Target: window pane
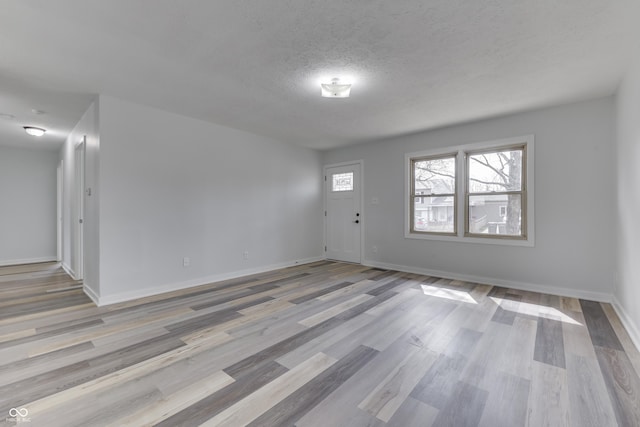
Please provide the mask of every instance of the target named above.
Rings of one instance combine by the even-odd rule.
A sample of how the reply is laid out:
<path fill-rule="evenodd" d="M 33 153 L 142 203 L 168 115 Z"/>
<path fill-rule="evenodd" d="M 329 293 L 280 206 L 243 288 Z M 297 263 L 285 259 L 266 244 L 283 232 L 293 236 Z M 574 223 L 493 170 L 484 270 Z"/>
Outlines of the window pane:
<path fill-rule="evenodd" d="M 455 191 L 455 157 L 415 161 L 414 166 L 414 184 L 415 194 L 453 194 Z"/>
<path fill-rule="evenodd" d="M 353 191 L 353 172 L 348 172 L 350 173 L 334 174 L 332 176 L 332 191 L 336 192 L 343 191 Z"/>
<path fill-rule="evenodd" d="M 454 233 L 454 220 L 455 216 L 454 207 L 454 197 L 416 197 L 414 200 L 414 231 Z"/>
<path fill-rule="evenodd" d="M 469 196 L 469 232 L 475 234 L 502 235 L 517 236 L 522 235 L 521 220 L 521 194 L 514 195 L 491 195 Z"/>
<path fill-rule="evenodd" d="M 469 191 L 472 193 L 493 192 L 522 191 L 522 149 L 515 149 L 513 150 L 469 155 Z"/>

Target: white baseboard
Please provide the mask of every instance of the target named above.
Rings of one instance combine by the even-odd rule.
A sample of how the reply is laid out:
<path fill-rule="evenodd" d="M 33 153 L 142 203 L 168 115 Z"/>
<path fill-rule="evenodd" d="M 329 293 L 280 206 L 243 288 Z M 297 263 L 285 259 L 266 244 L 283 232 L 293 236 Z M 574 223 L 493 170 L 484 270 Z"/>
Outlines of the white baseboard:
<path fill-rule="evenodd" d="M 26 264 L 30 264 L 48 262 L 55 262 L 57 257 L 55 256 L 48 257 L 43 257 L 24 259 L 4 260 L 0 260 L 0 267 L 5 266 L 21 265 Z"/>
<path fill-rule="evenodd" d="M 97 305 L 99 306 L 99 300 L 100 300 L 99 296 L 94 290 L 89 287 L 85 285 L 83 285 L 83 290 L 86 295 Z"/>
<path fill-rule="evenodd" d="M 301 265 L 324 260 L 324 257 L 314 257 L 299 260 L 295 260 L 254 268 L 204 277 L 182 282 L 162 285 L 162 286 L 140 289 L 132 291 L 100 296 L 94 294 L 94 297 L 90 296 L 98 306 L 108 305 L 132 300 L 175 291 L 198 286 L 217 282 L 271 271 L 292 266 Z"/>
<path fill-rule="evenodd" d="M 615 311 L 629 335 L 636 348 L 636 349 L 640 350 L 640 332 L 637 326 L 628 314 L 618 299 L 614 295 L 612 305 Z"/>
<path fill-rule="evenodd" d="M 362 264 L 367 266 L 418 274 L 426 275 L 448 279 L 465 281 L 500 286 L 508 288 L 569 297 L 609 303 L 612 301 L 612 295 L 604 293 L 543 285 L 485 277 L 454 273 L 442 271 L 378 262 L 369 260 L 365 260 Z"/>
<path fill-rule="evenodd" d="M 61 265 L 63 269 L 72 279 L 77 280 L 78 280 L 75 272 L 72 268 L 63 262 Z"/>

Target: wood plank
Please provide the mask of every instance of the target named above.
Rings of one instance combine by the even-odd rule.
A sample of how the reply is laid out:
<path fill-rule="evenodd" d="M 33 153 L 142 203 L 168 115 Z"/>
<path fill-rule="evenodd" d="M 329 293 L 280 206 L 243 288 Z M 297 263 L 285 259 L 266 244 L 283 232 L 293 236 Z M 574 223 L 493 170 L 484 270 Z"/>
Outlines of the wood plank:
<path fill-rule="evenodd" d="M 364 346 L 360 346 L 340 360 L 296 391 L 250 423 L 249 426 L 291 425 L 308 413 L 319 402 L 325 398 L 349 379 L 379 353 L 375 350 Z"/>
<path fill-rule="evenodd" d="M 561 306 L 561 308 L 563 312 L 580 312 L 582 311 L 581 307 L 580 302 L 579 300 L 575 298 L 565 297 L 564 296 L 560 298 Z"/>
<path fill-rule="evenodd" d="M 502 370 L 501 358 L 495 354 L 496 349 L 504 349 L 510 338 L 510 333 L 513 327 L 497 322 L 489 322 L 487 329 L 482 335 L 475 346 L 459 378 L 462 381 L 480 388 L 483 388 L 485 376 L 486 372 L 497 371 Z"/>
<path fill-rule="evenodd" d="M 423 307 L 434 307 L 431 311 L 439 311 L 438 315 L 432 319 L 430 323 L 433 327 L 430 335 L 423 338 L 428 341 L 429 348 L 440 353 L 444 352 L 451 342 L 456 336 L 461 328 L 465 326 L 469 317 L 473 315 L 474 309 L 470 304 L 461 303 L 446 299 L 434 298 L 430 298 L 428 303 L 422 303 Z"/>
<path fill-rule="evenodd" d="M 293 393 L 305 384 L 335 363 L 336 360 L 322 353 L 321 352 L 299 365 L 262 387 L 239 402 L 233 405 L 202 424 L 203 427 L 213 426 L 222 427 L 227 426 L 234 427 L 248 424 Z"/>
<path fill-rule="evenodd" d="M 579 324 L 563 323 L 563 337 L 566 356 L 573 355 L 589 358 L 595 361 L 596 357 L 593 344 L 588 330 L 585 326 L 585 321 L 581 311 L 580 312 L 570 311 L 565 311 L 570 317 L 576 320 Z"/>
<path fill-rule="evenodd" d="M 260 389 L 265 385 L 287 372 L 288 370 L 275 362 L 271 362 L 263 365 L 249 374 L 244 376 L 239 377 L 231 384 L 215 392 L 186 408 L 179 411 L 162 421 L 157 423 L 157 427 L 166 427 L 199 425 L 226 409 L 239 402 L 255 391 Z"/>
<path fill-rule="evenodd" d="M 517 317 L 514 321 L 500 355 L 497 357 L 499 369 L 503 372 L 530 380 L 532 375 L 532 363 L 533 365 L 537 328 L 537 322 L 527 318 Z M 565 340 L 565 349 L 567 344 Z"/>
<path fill-rule="evenodd" d="M 370 300 L 373 296 L 365 294 L 356 296 L 348 300 L 315 314 L 300 321 L 298 323 L 309 327 L 314 326 L 337 315 L 338 314 L 356 306 L 363 302 Z"/>
<path fill-rule="evenodd" d="M 8 341 L 12 341 L 16 340 L 20 338 L 29 337 L 36 334 L 36 330 L 33 328 L 29 329 L 26 329 L 0 335 L 0 343 L 2 343 Z"/>
<path fill-rule="evenodd" d="M 16 347 L 26 343 L 30 343 L 43 340 L 47 338 L 55 337 L 71 333 L 71 332 L 83 330 L 96 326 L 104 325 L 104 322 L 100 319 L 93 319 L 93 320 L 78 322 L 65 322 L 49 328 L 37 328 L 34 334 L 21 337 L 0 344 L 0 349 L 11 347 L 11 346 Z M 41 354 L 37 352 L 34 353 L 30 351 L 31 356 Z M 56 345 L 54 349 L 63 348 Z M 73 323 L 70 326 L 69 323 Z M 44 351 L 45 354 L 48 351 Z"/>
<path fill-rule="evenodd" d="M 310 301 L 318 297 L 329 294 L 337 290 L 342 289 L 352 284 L 352 282 L 340 282 L 340 283 L 324 288 L 290 300 L 291 303 L 296 304 L 300 304 L 305 302 Z"/>
<path fill-rule="evenodd" d="M 594 346 L 604 347 L 620 351 L 624 351 L 623 347 L 613 329 L 600 303 L 584 300 L 580 300 L 582 310 L 586 324 Z"/>
<path fill-rule="evenodd" d="M 401 427 L 412 426 L 429 427 L 433 426 L 436 418 L 439 412 L 437 409 L 423 403 L 411 397 L 407 397 L 401 406 L 386 424 L 388 427 Z"/>
<path fill-rule="evenodd" d="M 157 338 L 153 338 L 103 355 L 67 366 L 17 382 L 0 387 L 0 408 L 21 405 L 56 394 L 68 389 L 78 390 L 75 386 L 86 383 L 114 372 L 122 371 L 131 366 L 184 346 L 183 342 L 171 336 L 162 336 Z M 68 394 L 73 395 L 73 391 Z"/>
<path fill-rule="evenodd" d="M 445 350 L 444 351 L 445 355 L 453 356 L 460 355 L 468 357 L 472 354 L 483 335 L 481 332 L 465 328 L 460 328 Z"/>
<path fill-rule="evenodd" d="M 296 427 L 315 427 L 361 425 L 384 425 L 384 423 L 357 407 L 368 394 L 386 378 L 393 369 L 406 358 L 406 354 L 414 346 L 401 336 L 395 343 L 379 354 L 363 367 L 348 380 L 296 422 Z"/>
<path fill-rule="evenodd" d="M 411 392 L 410 396 L 431 406 L 438 409 L 443 409 L 453 394 L 457 383 L 462 371 L 468 362 L 467 358 L 461 355 L 457 355 L 452 357 L 441 354 L 426 373 L 419 381 Z"/>
<path fill-rule="evenodd" d="M 372 289 L 367 292 L 368 295 L 377 296 L 382 294 L 388 291 L 392 290 L 408 280 L 404 278 L 398 278 L 388 283 Z"/>
<path fill-rule="evenodd" d="M 484 410 L 488 395 L 487 391 L 462 382 L 457 382 L 454 386 L 452 395 L 446 404 L 440 411 L 434 421 L 434 425 L 439 426 L 446 426 L 466 427 L 477 426 Z M 459 402 L 464 402 L 463 406 Z"/>
<path fill-rule="evenodd" d="M 397 308 L 401 310 L 404 305 L 417 298 L 425 299 L 423 296 L 422 292 L 416 289 L 406 289 L 394 295 L 386 301 L 366 311 L 366 313 L 375 316 L 379 316 Z"/>
<path fill-rule="evenodd" d="M 601 370 L 611 399 L 618 424 L 624 426 L 640 426 L 640 380 L 626 355 L 623 351 L 602 347 L 596 347 L 596 353 Z"/>
<path fill-rule="evenodd" d="M 366 280 L 361 280 L 352 284 L 323 295 L 318 296 L 317 299 L 323 301 L 331 301 L 331 300 L 367 290 L 377 282 L 371 280 L 365 279 Z"/>
<path fill-rule="evenodd" d="M 384 350 L 393 343 L 401 336 L 413 329 L 414 325 L 420 325 L 427 328 L 429 324 L 427 320 L 431 314 L 427 312 L 419 312 L 414 305 L 409 311 L 394 311 L 393 315 L 380 317 L 367 328 L 361 336 L 361 342 L 365 345 L 380 351 Z"/>
<path fill-rule="evenodd" d="M 105 395 L 93 396 L 78 396 L 73 403 L 67 402 L 46 413 L 30 411 L 29 416 L 32 422 L 24 424 L 38 426 L 55 427 L 78 426 L 104 426 L 110 424 L 117 418 L 136 411 L 139 407 L 148 405 L 162 397 L 160 392 L 151 385 L 139 383 L 137 387 L 119 387 L 116 392 Z M 118 410 L 112 410 L 113 406 Z"/>
<path fill-rule="evenodd" d="M 52 340 L 46 345 L 39 346 L 29 351 L 30 357 L 48 353 L 57 350 L 68 347 L 100 337 L 103 337 L 139 327 L 143 325 L 148 325 L 174 316 L 193 312 L 188 308 L 181 308 L 168 312 L 158 313 L 154 315 L 148 315 L 134 323 L 130 323 L 126 325 L 113 325 L 99 328 L 98 330 L 89 330 L 82 333 L 75 334 L 70 338 Z"/>
<path fill-rule="evenodd" d="M 602 307 L 610 323 L 621 343 L 624 350 L 638 375 L 640 376 L 640 352 L 639 352 L 615 311 L 611 304 L 601 304 Z"/>
<path fill-rule="evenodd" d="M 372 323 L 376 318 L 366 314 L 362 314 L 332 329 L 289 352 L 277 359 L 277 362 L 290 369 L 307 359 L 318 352 L 323 352 L 330 355 L 326 350 L 344 339 L 349 339 L 355 342 L 360 342 L 357 338 L 363 328 Z"/>
<path fill-rule="evenodd" d="M 365 301 L 352 308 L 351 308 L 336 316 L 337 319 L 344 320 L 348 320 L 359 315 L 384 302 L 396 295 L 396 293 L 392 291 L 388 291 Z"/>
<path fill-rule="evenodd" d="M 343 322 L 338 319 L 332 318 L 283 340 L 265 349 L 247 357 L 239 361 L 224 369 L 224 371 L 233 377 L 236 377 L 249 371 L 266 362 L 272 361 L 305 343 L 319 336 L 332 329 Z"/>
<path fill-rule="evenodd" d="M 57 351 L 29 358 L 25 358 L 12 362 L 0 366 L 0 385 L 4 386 L 27 378 L 60 368 L 67 365 L 79 362 L 86 358 L 87 352 L 95 348 L 91 342 L 85 342 L 74 346 L 64 348 Z M 72 356 L 80 356 L 73 359 Z"/>
<path fill-rule="evenodd" d="M 480 421 L 479 426 L 486 427 L 492 427 L 500 425 L 509 426 L 520 426 L 525 425 L 527 414 L 527 405 L 530 388 L 530 381 L 521 377 L 501 372 L 490 373 L 489 378 L 485 379 L 484 384 L 488 393 L 485 406 Z"/>
<path fill-rule="evenodd" d="M 615 425 L 616 419 L 603 377 L 600 373 L 600 369 L 597 360 L 568 353 L 567 360 L 567 376 L 572 427 L 595 427 Z"/>
<path fill-rule="evenodd" d="M 418 347 L 413 347 L 407 354 L 406 358 L 399 363 L 371 392 L 357 407 L 369 413 L 384 422 L 388 422 L 409 395 L 414 387 L 422 376 L 431 366 L 437 358 L 437 354 L 427 349 Z"/>
<path fill-rule="evenodd" d="M 502 324 L 512 325 L 516 316 L 518 312 L 519 303 L 521 299 L 521 296 L 508 293 L 506 293 L 505 298 L 501 301 L 500 305 L 497 309 L 492 318 L 492 321 L 497 322 L 504 323 Z"/>
<path fill-rule="evenodd" d="M 541 362 L 533 361 L 533 371 L 527 411 L 527 426 L 535 427 L 540 426 L 559 427 L 570 426 L 571 422 L 569 396 L 567 380 L 567 370 Z"/>
<path fill-rule="evenodd" d="M 165 420 L 180 411 L 185 409 L 209 395 L 234 382 L 235 380 L 220 370 L 211 375 L 184 388 L 170 395 L 154 401 L 152 404 L 144 406 L 137 411 L 126 416 L 115 420 L 108 426 L 117 427 L 131 425 L 155 425 Z"/>
<path fill-rule="evenodd" d="M 469 314 L 461 326 L 470 329 L 483 332 L 491 327 L 492 323 L 497 323 L 491 321 L 499 307 L 499 305 L 491 298 L 483 298 L 474 306 L 466 304 L 465 310 Z"/>
<path fill-rule="evenodd" d="M 139 377 L 164 368 L 180 360 L 192 357 L 196 354 L 203 351 L 208 348 L 214 347 L 228 340 L 229 336 L 226 334 L 218 334 L 220 335 L 208 337 L 208 340 L 200 342 L 199 345 L 183 346 L 161 353 L 154 357 L 150 357 L 137 363 L 122 368 L 109 374 L 98 377 L 92 380 L 64 390 L 60 390 L 54 394 L 38 400 L 39 401 L 29 403 L 29 407 L 34 411 L 43 412 L 48 410 L 65 401 L 70 401 L 76 396 L 97 392 L 110 387 L 115 384 L 129 381 Z M 106 358 L 112 357 L 110 353 Z"/>
<path fill-rule="evenodd" d="M 535 346 L 534 351 L 534 360 L 561 368 L 565 368 L 565 362 L 564 341 L 562 327 L 562 322 L 544 318 L 539 318 L 538 320 Z"/>
<path fill-rule="evenodd" d="M 80 311 L 86 308 L 95 308 L 95 304 L 88 299 L 86 303 L 78 304 L 66 307 L 54 309 L 50 309 L 45 311 L 39 311 L 29 314 L 12 317 L 5 318 L 0 320 L 0 326 L 13 324 L 17 323 L 21 323 L 26 321 L 35 319 L 39 319 L 57 314 L 66 313 L 70 313 Z"/>

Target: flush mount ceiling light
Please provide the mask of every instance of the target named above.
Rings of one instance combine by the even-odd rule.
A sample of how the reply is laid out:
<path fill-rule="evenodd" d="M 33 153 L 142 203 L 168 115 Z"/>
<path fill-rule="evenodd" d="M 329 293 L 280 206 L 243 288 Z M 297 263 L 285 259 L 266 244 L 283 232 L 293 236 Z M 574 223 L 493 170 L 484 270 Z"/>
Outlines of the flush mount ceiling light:
<path fill-rule="evenodd" d="M 29 126 L 24 126 L 24 129 L 27 134 L 32 136 L 36 136 L 38 137 L 43 135 L 47 131 L 46 130 L 41 128 Z"/>
<path fill-rule="evenodd" d="M 321 93 L 322 97 L 335 98 L 348 98 L 350 94 L 351 84 L 347 83 L 340 82 L 340 78 L 333 78 L 330 83 L 321 83 Z"/>

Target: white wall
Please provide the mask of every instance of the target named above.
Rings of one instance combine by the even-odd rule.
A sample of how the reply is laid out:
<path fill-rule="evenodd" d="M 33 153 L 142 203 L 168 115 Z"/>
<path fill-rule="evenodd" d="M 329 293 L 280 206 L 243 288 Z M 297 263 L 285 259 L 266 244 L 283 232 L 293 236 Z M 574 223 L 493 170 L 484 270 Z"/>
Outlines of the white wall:
<path fill-rule="evenodd" d="M 79 259 L 75 256 L 76 219 L 73 214 L 75 199 L 75 148 L 86 135 L 85 174 L 85 188 L 91 188 L 92 196 L 85 196 L 84 235 L 84 246 L 83 281 L 84 285 L 95 298 L 99 295 L 99 192 L 98 183 L 99 163 L 98 159 L 99 145 L 99 138 L 98 105 L 95 101 L 90 106 L 66 140 L 60 152 L 60 157 L 63 161 L 64 169 L 63 238 L 63 254 L 62 261 L 64 266 L 73 275 L 77 277 Z"/>
<path fill-rule="evenodd" d="M 272 268 L 322 256 L 321 155 L 315 151 L 286 144 L 267 138 L 142 106 L 106 96 L 100 96 L 100 302 L 106 303 L 210 281 L 222 277 Z M 183 268 L 183 257 L 189 257 L 192 265 Z M 242 259 L 244 250 L 249 251 L 249 260 Z"/>
<path fill-rule="evenodd" d="M 367 264 L 401 268 L 410 271 L 433 272 L 448 277 L 475 280 L 595 299 L 609 299 L 613 292 L 615 235 L 614 138 L 614 99 L 606 98 L 598 100 L 539 110 L 392 139 L 333 150 L 324 154 L 324 163 L 328 164 L 363 159 L 364 163 L 364 207 L 365 259 Z M 417 151 L 518 136 L 535 134 L 535 247 L 521 247 L 426 240 L 406 239 L 403 232 L 405 208 L 404 203 L 405 179 L 404 154 Z M 379 199 L 379 205 L 371 205 L 372 196 Z M 373 245 L 378 247 L 378 254 L 371 251 Z"/>
<path fill-rule="evenodd" d="M 635 64 L 631 67 L 618 90 L 617 99 L 617 204 L 618 241 L 617 250 L 618 260 L 616 298 L 616 305 L 627 328 L 635 340 L 636 346 L 640 347 L 640 183 L 640 54 L 637 54 Z"/>
<path fill-rule="evenodd" d="M 46 261 L 55 261 L 57 249 L 56 208 L 57 153 L 52 151 L 25 149 L 0 146 L 0 265 L 7 265 Z"/>

